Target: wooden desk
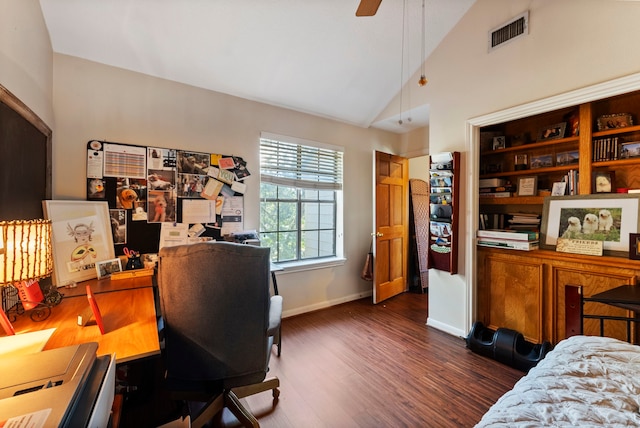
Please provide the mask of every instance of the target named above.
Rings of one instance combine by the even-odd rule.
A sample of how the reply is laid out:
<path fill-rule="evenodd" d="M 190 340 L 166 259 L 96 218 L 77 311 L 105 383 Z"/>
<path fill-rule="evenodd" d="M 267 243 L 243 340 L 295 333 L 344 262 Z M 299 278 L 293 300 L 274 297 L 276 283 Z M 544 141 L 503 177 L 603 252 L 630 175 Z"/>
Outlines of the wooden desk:
<path fill-rule="evenodd" d="M 16 334 L 55 327 L 56 330 L 45 346 L 45 350 L 88 342 L 98 342 L 98 355 L 116 354 L 116 362 L 120 363 L 160 354 L 154 297 L 151 277 L 113 281 L 107 280 L 92 280 L 79 283 L 77 288 L 72 289 L 60 288 L 59 291 L 65 296 L 60 304 L 51 308 L 51 315 L 44 321 L 34 322 L 30 319 L 28 312 L 18 317 L 13 324 Z M 77 315 L 90 306 L 86 296 L 86 284 L 90 284 L 101 313 L 106 332 L 102 336 L 93 318 L 85 327 L 77 325 Z"/>

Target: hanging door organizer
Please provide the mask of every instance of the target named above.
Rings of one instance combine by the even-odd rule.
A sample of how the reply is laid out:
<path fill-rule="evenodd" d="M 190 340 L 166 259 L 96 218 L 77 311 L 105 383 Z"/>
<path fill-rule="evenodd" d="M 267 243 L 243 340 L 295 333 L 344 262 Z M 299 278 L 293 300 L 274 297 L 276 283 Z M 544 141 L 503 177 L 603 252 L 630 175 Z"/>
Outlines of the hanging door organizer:
<path fill-rule="evenodd" d="M 429 269 L 436 269 L 446 271 L 452 274 L 457 274 L 458 250 L 457 246 L 458 224 L 458 202 L 460 167 L 460 152 L 447 152 L 430 156 L 429 203 L 429 217 L 430 221 L 429 229 L 428 264 Z"/>

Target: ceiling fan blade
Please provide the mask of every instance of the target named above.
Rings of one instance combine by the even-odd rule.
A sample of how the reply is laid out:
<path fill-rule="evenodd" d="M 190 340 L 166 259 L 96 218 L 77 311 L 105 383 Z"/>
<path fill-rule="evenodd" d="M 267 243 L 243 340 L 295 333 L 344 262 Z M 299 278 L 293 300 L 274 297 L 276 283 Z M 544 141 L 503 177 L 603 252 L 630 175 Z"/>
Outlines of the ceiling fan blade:
<path fill-rule="evenodd" d="M 375 15 L 379 7 L 382 0 L 361 0 L 361 1 L 356 12 L 356 16 L 371 16 Z"/>

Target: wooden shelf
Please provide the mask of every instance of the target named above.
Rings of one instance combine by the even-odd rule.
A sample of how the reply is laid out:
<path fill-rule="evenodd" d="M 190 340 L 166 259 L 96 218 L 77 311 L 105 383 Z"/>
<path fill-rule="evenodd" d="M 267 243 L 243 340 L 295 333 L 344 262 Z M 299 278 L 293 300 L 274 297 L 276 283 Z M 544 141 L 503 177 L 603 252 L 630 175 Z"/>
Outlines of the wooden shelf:
<path fill-rule="evenodd" d="M 626 133 L 636 132 L 640 131 L 640 125 L 638 126 L 633 126 L 613 129 L 602 131 L 593 132 L 591 137 L 595 138 L 614 135 L 618 135 Z"/>
<path fill-rule="evenodd" d="M 552 167 L 540 168 L 523 170 L 502 172 L 493 173 L 480 175 L 480 178 L 486 178 L 509 177 L 515 176 L 538 175 L 552 173 L 557 172 L 561 172 L 578 169 L 578 164 L 573 164 L 569 165 L 557 166 Z M 638 162 L 640 163 L 640 159 Z"/>
<path fill-rule="evenodd" d="M 478 202 L 482 205 L 542 205 L 544 202 L 544 196 L 514 196 L 512 197 L 480 197 Z"/>
<path fill-rule="evenodd" d="M 488 151 L 480 155 L 485 156 L 499 155 L 505 153 L 524 151 L 529 151 L 533 149 L 541 148 L 551 146 L 556 146 L 565 143 L 578 143 L 580 137 L 574 136 L 576 137 L 571 137 L 540 142 L 536 142 L 513 147 Z"/>

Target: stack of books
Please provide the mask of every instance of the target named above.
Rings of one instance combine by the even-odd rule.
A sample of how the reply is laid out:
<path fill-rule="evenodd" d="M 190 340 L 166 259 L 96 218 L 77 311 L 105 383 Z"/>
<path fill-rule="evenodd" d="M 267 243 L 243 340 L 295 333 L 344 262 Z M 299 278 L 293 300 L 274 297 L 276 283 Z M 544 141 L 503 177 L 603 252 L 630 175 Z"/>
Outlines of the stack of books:
<path fill-rule="evenodd" d="M 531 231 L 517 230 L 491 229 L 487 230 L 478 230 L 477 235 L 477 245 L 486 247 L 501 248 L 526 251 L 539 249 L 539 236 L 538 232 Z"/>
<path fill-rule="evenodd" d="M 535 214 L 521 213 L 513 213 L 508 221 L 509 225 L 508 229 L 530 231 L 535 231 L 539 230 L 541 220 L 539 215 Z"/>

